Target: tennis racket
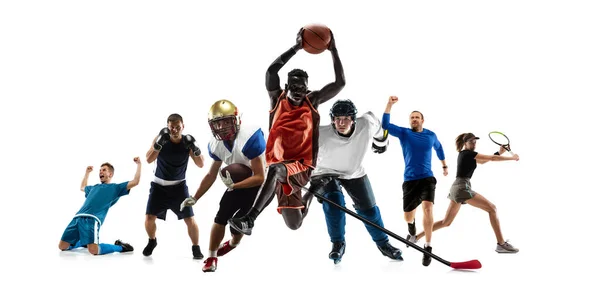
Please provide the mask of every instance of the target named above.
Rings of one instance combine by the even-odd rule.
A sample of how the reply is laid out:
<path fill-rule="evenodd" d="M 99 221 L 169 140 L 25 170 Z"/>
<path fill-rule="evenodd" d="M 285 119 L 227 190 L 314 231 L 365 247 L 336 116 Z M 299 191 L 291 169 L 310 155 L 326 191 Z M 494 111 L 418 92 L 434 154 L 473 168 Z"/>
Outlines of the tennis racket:
<path fill-rule="evenodd" d="M 503 147 L 507 151 L 512 155 L 514 156 L 514 152 L 513 154 L 510 147 L 510 141 L 508 137 L 503 133 L 498 131 L 493 131 L 488 134 L 488 135 L 492 142 Z"/>

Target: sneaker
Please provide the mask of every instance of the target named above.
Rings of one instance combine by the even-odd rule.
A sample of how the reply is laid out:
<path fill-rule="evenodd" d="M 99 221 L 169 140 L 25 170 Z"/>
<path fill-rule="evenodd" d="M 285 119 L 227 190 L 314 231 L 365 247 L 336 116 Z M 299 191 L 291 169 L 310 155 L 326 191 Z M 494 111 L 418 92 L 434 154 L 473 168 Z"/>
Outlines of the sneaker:
<path fill-rule="evenodd" d="M 192 248 L 193 255 L 193 259 L 203 259 L 204 256 L 203 255 L 201 252 L 199 245 L 193 245 Z"/>
<path fill-rule="evenodd" d="M 216 257 L 208 257 L 204 262 L 205 264 L 202 269 L 203 272 L 215 272 L 217 268 L 217 264 L 218 260 Z"/>
<path fill-rule="evenodd" d="M 519 252 L 519 249 L 514 247 L 509 242 L 508 244 L 508 240 L 506 240 L 504 244 L 497 244 L 496 248 L 496 252 L 501 253 L 515 253 Z"/>
<path fill-rule="evenodd" d="M 415 244 L 417 243 L 417 239 L 416 235 L 412 235 L 410 234 L 408 235 L 407 235 L 406 239 L 410 242 Z M 409 247 L 411 246 L 407 245 L 405 246 Z"/>
<path fill-rule="evenodd" d="M 221 244 L 217 251 L 217 255 L 218 257 L 222 256 L 226 254 L 237 247 L 238 246 L 232 246 L 230 242 L 232 241 L 230 240 L 229 240 L 222 244 Z"/>
<path fill-rule="evenodd" d="M 339 241 L 337 242 L 333 242 L 331 251 L 329 254 L 329 258 L 333 260 L 335 265 L 342 261 L 341 260 L 345 252 L 345 248 L 346 246 L 344 241 Z"/>
<path fill-rule="evenodd" d="M 253 220 L 247 215 L 244 216 L 240 218 L 233 218 L 228 220 L 230 227 L 237 231 L 246 235 L 251 235 L 253 226 Z"/>
<path fill-rule="evenodd" d="M 134 249 L 130 244 L 122 242 L 121 240 L 116 240 L 114 244 L 122 247 L 122 253 L 125 252 L 130 252 L 134 250 Z"/>
<path fill-rule="evenodd" d="M 385 256 L 389 257 L 390 259 L 403 261 L 402 252 L 400 249 L 395 247 L 388 242 L 387 242 L 381 246 L 377 246 L 380 252 Z"/>
<path fill-rule="evenodd" d="M 431 262 L 432 259 L 430 255 L 424 254 L 423 257 L 422 262 L 423 266 L 429 266 Z M 429 252 L 430 254 L 432 251 L 432 247 L 430 246 L 424 246 L 425 251 Z"/>
<path fill-rule="evenodd" d="M 150 256 L 152 253 L 154 249 L 157 245 L 157 240 L 156 238 L 154 239 L 149 239 L 148 242 L 147 246 L 144 248 L 143 253 L 144 256 Z"/>

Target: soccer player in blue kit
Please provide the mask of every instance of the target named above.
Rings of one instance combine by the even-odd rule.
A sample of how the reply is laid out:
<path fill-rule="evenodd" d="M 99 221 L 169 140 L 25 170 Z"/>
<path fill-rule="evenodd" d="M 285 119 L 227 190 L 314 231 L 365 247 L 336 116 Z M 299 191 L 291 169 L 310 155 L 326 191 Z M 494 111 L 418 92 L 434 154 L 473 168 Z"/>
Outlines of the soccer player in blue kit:
<path fill-rule="evenodd" d="M 104 223 L 109 208 L 116 204 L 120 197 L 129 194 L 130 189 L 138 185 L 140 180 L 141 170 L 141 164 L 138 156 L 133 160 L 137 165 L 137 169 L 133 180 L 116 184 L 111 182 L 114 172 L 114 167 L 109 163 L 102 163 L 99 173 L 100 183 L 88 186 L 88 179 L 89 175 L 93 170 L 93 166 L 88 166 L 81 184 L 81 191 L 85 192 L 85 201 L 80 209 L 75 215 L 65 230 L 59 243 L 59 249 L 63 251 L 69 250 L 80 247 L 86 247 L 91 254 L 96 255 L 102 255 L 117 252 L 128 252 L 133 251 L 133 247 L 129 244 L 125 243 L 120 240 L 116 240 L 114 244 L 99 243 L 99 232 L 100 228 Z"/>
<path fill-rule="evenodd" d="M 436 135 L 433 131 L 423 128 L 424 117 L 420 111 L 413 111 L 410 115 L 410 122 L 411 128 L 400 127 L 390 123 L 390 114 L 392 106 L 398 101 L 398 97 L 390 95 L 382 120 L 382 128 L 388 131 L 389 135 L 395 136 L 400 140 L 405 164 L 403 188 L 403 207 L 405 220 L 408 224 L 409 234 L 406 238 L 412 242 L 416 242 L 415 212 L 417 207 L 422 204 L 423 208 L 423 224 L 426 241 L 423 248 L 428 252 L 432 252 L 431 241 L 433 226 L 433 206 L 437 181 L 431 169 L 432 149 L 435 149 L 438 158 L 441 162 L 444 176 L 447 176 L 448 172 L 443 148 Z M 427 267 L 431 262 L 431 256 L 423 254 L 422 264 Z"/>

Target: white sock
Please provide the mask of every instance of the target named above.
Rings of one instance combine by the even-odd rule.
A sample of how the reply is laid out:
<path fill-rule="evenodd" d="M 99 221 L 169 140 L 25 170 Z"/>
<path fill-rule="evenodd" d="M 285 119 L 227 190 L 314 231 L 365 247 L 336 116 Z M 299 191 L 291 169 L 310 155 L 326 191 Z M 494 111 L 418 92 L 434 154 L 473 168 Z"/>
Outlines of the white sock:
<path fill-rule="evenodd" d="M 431 247 L 431 243 L 429 242 L 425 242 L 424 245 L 426 247 Z"/>
<path fill-rule="evenodd" d="M 209 257 L 217 257 L 217 251 L 209 251 Z"/>
<path fill-rule="evenodd" d="M 239 245 L 239 243 L 234 243 L 233 238 L 229 243 L 231 247 L 235 247 Z"/>

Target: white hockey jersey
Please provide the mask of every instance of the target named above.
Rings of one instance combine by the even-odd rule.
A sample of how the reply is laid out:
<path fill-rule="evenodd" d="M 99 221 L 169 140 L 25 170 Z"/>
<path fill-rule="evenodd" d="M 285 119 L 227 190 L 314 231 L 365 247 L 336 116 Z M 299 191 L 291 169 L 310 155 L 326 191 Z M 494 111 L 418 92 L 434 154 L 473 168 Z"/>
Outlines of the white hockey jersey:
<path fill-rule="evenodd" d="M 352 135 L 348 137 L 344 137 L 339 135 L 331 124 L 319 127 L 319 149 L 316 169 L 312 172 L 312 176 L 324 174 L 338 174 L 340 179 L 352 179 L 361 177 L 365 175 L 365 171 L 362 164 L 366 153 L 370 151 L 374 136 L 383 136 L 383 130 L 381 127 L 381 121 L 370 111 L 356 118 L 354 131 Z"/>

